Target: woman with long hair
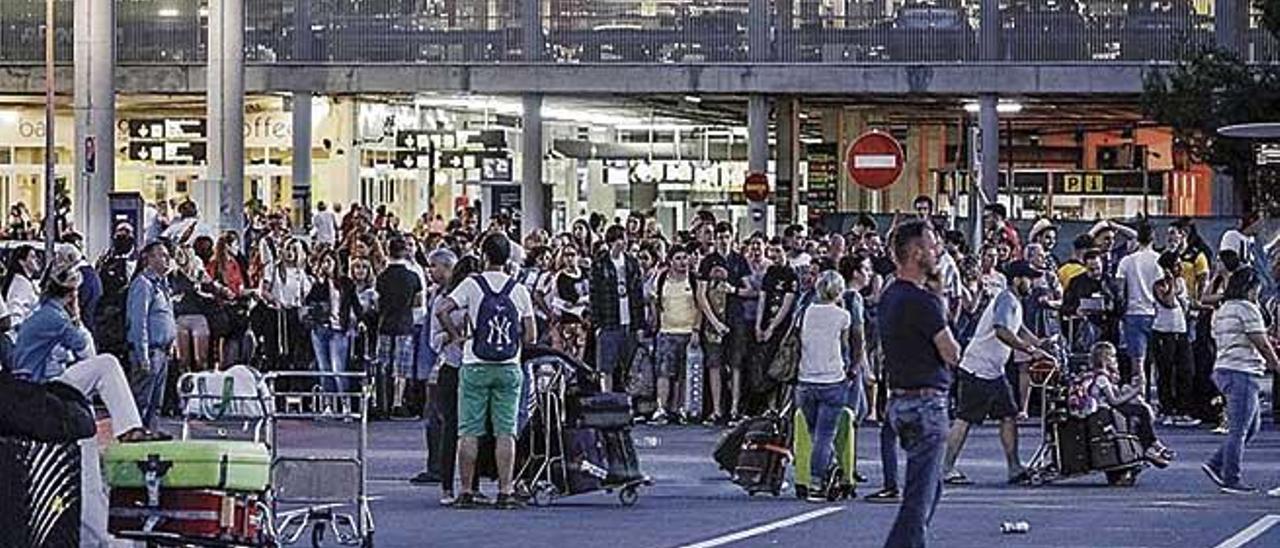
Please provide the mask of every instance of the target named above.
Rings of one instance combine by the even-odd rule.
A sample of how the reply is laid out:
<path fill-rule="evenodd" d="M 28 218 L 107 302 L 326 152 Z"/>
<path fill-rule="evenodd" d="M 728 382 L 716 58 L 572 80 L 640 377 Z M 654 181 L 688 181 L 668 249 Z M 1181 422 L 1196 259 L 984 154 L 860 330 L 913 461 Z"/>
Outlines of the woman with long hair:
<path fill-rule="evenodd" d="M 11 315 L 13 325 L 15 330 L 31 313 L 39 302 L 39 292 L 35 281 L 39 276 L 41 269 L 41 262 L 35 246 L 23 245 L 15 250 L 9 257 L 3 285 L 3 293 L 5 301 Z"/>
<path fill-rule="evenodd" d="M 553 338 L 553 346 L 578 359 L 582 359 L 586 347 L 588 328 L 586 324 L 587 304 L 590 295 L 586 288 L 587 274 L 580 266 L 578 249 L 574 246 L 568 246 L 561 249 L 556 262 L 556 274 L 554 278 L 550 301 L 555 327 Z"/>
<path fill-rule="evenodd" d="M 213 347 L 217 354 L 218 364 L 224 369 L 239 363 L 248 363 L 253 355 L 254 343 L 248 332 L 248 321 L 249 311 L 246 293 L 247 283 L 239 235 L 234 231 L 226 231 L 216 240 L 212 257 L 205 268 L 214 286 L 216 299 L 211 313 L 207 314 Z"/>
<path fill-rule="evenodd" d="M 306 247 L 299 239 L 289 239 L 285 244 L 277 262 L 267 268 L 261 287 L 261 296 L 274 313 L 275 340 L 267 340 L 266 354 L 285 359 L 286 368 L 295 368 L 308 362 L 310 345 L 309 334 L 302 326 L 300 312 L 304 298 L 310 290 L 311 280 L 305 268 Z"/>
<path fill-rule="evenodd" d="M 318 372 L 343 373 L 348 369 L 350 342 L 360 312 L 354 284 L 349 278 L 341 275 L 337 267 L 337 256 L 332 252 L 326 252 L 319 255 L 314 261 L 315 280 L 304 300 L 305 319 L 310 326 L 310 338 Z M 347 392 L 347 384 L 343 378 L 324 379 L 322 385 L 326 391 L 341 393 Z M 332 413 L 332 402 L 326 402 L 324 412 Z M 347 403 L 347 398 L 341 398 L 342 403 Z"/>
<path fill-rule="evenodd" d="M 207 273 L 193 249 L 187 245 L 175 250 L 175 269 L 169 274 L 169 280 L 177 329 L 177 363 L 180 372 L 203 371 L 207 366 L 210 344 L 210 326 L 205 314 L 213 309 L 214 295 L 206 290 L 205 286 L 208 281 Z"/>

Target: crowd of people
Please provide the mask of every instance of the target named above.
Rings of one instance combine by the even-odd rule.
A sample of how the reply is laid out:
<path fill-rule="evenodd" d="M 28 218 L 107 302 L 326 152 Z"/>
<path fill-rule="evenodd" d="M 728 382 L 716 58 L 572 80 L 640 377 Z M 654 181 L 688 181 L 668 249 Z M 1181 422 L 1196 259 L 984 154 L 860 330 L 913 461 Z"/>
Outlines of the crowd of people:
<path fill-rule="evenodd" d="M 474 480 L 479 436 L 498 435 L 499 505 L 512 508 L 511 469 L 521 370 L 502 341 L 550 346 L 596 368 L 602 390 L 630 393 L 639 420 L 658 424 L 723 426 L 787 404 L 791 387 L 816 441 L 813 469 L 825 475 L 839 410 L 853 408 L 858 421 L 880 425 L 884 486 L 869 501 L 899 501 L 918 523 L 933 500 L 928 483 L 969 484 L 958 463 L 969 428 L 990 418 L 999 422 L 1011 483 L 1027 480 L 1018 452 L 1018 424 L 1034 414 L 1030 372 L 1035 363 L 1058 360 L 1061 348 L 1088 358 L 1090 381 L 1071 401 L 1083 413 L 1108 405 L 1131 417 L 1151 463 L 1164 467 L 1177 454 L 1158 440 L 1152 425 L 1213 428 L 1228 438 L 1204 470 L 1226 492 L 1250 492 L 1240 476 L 1241 448 L 1257 429 L 1264 367 L 1278 367 L 1270 337 L 1279 334 L 1268 243 L 1256 238 L 1260 219 L 1249 217 L 1215 249 L 1206 243 L 1191 220 L 1178 220 L 1159 238 L 1152 224 L 1102 221 L 1067 245 L 1059 245 L 1060 226 L 1045 218 L 1021 234 L 998 203 L 986 207 L 981 245 L 935 218 L 932 200 L 921 196 L 913 214 L 883 226 L 864 215 L 846 232 L 786 225 L 780 235 L 744 234 L 709 211 L 698 211 L 687 229 L 665 234 L 656 219 L 637 214 L 612 221 L 597 214 L 573 222 L 567 233 L 519 232 L 518 221 L 504 211 L 483 222 L 473 208 L 461 210 L 451 222 L 430 211 L 408 228 L 386 209 L 318 204 L 305 230 L 292 228 L 286 212 L 253 211 L 246 232 L 214 232 L 192 202 L 149 208 L 141 235 L 126 223 L 115 227 L 111 247 L 90 265 L 78 235 L 66 234 L 46 269 L 34 247 L 12 249 L 3 280 L 5 366 L 38 381 L 57 378 L 70 363 L 89 359 L 109 379 L 125 374 L 138 419 L 123 410 L 121 437 L 158 438 L 157 417 L 176 412 L 172 385 L 177 374 L 248 363 L 264 370 L 373 371 L 380 378 L 376 409 L 380 416 L 426 420 L 429 466 L 414 482 L 441 483 L 443 505 L 484 504 Z M 495 318 L 487 303 L 493 295 L 512 303 L 515 316 Z M 124 408 L 117 381 L 88 383 L 112 394 L 107 407 Z M 900 493 L 895 446 L 908 451 L 907 482 Z M 348 400 L 332 398 L 321 411 L 343 414 Z M 504 331 L 478 338 L 478 331 L 513 324 L 519 336 Z M 348 384 L 334 379 L 316 389 L 340 394 Z M 894 535 L 920 535 L 906 525 Z M 810 496 L 823 498 L 816 479 Z M 778 364 L 794 358 L 794 372 Z"/>

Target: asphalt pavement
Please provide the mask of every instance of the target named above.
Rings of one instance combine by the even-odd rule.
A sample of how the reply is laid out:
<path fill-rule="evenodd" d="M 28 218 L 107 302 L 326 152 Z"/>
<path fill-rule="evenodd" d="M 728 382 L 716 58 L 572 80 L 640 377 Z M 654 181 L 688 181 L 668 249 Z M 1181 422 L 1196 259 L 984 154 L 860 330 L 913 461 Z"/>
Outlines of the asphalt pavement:
<path fill-rule="evenodd" d="M 439 486 L 412 486 L 406 480 L 423 468 L 422 433 L 419 422 L 385 422 L 372 424 L 370 480 L 378 546 L 607 546 L 611 548 L 695 546 L 882 546 L 898 506 L 863 502 L 811 504 L 790 497 L 748 496 L 719 471 L 709 455 L 722 430 L 705 427 L 637 427 L 634 432 L 643 469 L 655 482 L 642 490 L 637 505 L 623 508 L 616 494 L 595 493 L 556 500 L 550 507 L 512 511 L 451 509 L 439 507 Z M 1170 469 L 1144 471 L 1133 488 L 1108 487 L 1100 474 L 1035 488 L 1004 485 L 1004 461 L 994 426 L 974 429 L 959 465 L 977 484 L 947 489 L 929 533 L 932 545 L 949 547 L 1024 546 L 1049 547 L 1280 547 L 1280 513 L 1280 499 L 1218 494 L 1198 467 L 1223 438 L 1203 429 L 1161 428 L 1160 435 L 1180 456 Z M 354 448 L 349 426 L 330 423 L 287 424 L 282 431 L 281 448 L 314 456 Z M 1246 451 L 1245 481 L 1267 488 L 1280 484 L 1280 436 L 1270 424 Z M 867 426 L 859 431 L 859 470 L 872 481 L 859 486 L 859 496 L 875 491 L 881 479 L 876 428 Z M 1021 429 L 1023 460 L 1028 459 L 1039 444 L 1039 428 L 1029 424 Z M 999 525 L 1006 521 L 1027 521 L 1031 530 L 1025 534 L 1002 535 Z M 492 496 L 497 488 L 490 483 L 483 488 Z"/>

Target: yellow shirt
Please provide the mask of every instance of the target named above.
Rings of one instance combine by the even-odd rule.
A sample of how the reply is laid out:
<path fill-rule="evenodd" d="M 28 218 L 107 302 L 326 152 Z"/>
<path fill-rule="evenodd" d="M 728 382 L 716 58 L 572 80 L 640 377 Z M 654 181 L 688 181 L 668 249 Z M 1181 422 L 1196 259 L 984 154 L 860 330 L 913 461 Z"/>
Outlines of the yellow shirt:
<path fill-rule="evenodd" d="M 662 333 L 677 334 L 688 334 L 692 333 L 697 324 L 698 314 L 695 295 L 690 278 L 678 279 L 667 277 L 661 290 L 661 313 L 660 324 Z"/>
<path fill-rule="evenodd" d="M 1199 299 L 1202 288 L 1198 282 L 1202 278 L 1207 279 L 1210 273 L 1210 265 L 1207 256 L 1202 252 L 1197 252 L 1194 261 L 1188 261 L 1185 253 L 1182 257 L 1182 275 L 1185 281 L 1189 298 L 1195 300 Z"/>
<path fill-rule="evenodd" d="M 1059 278 L 1062 287 L 1065 288 L 1069 286 L 1071 280 L 1082 274 L 1087 273 L 1088 269 L 1084 264 L 1077 262 L 1066 262 L 1058 270 L 1057 274 Z"/>

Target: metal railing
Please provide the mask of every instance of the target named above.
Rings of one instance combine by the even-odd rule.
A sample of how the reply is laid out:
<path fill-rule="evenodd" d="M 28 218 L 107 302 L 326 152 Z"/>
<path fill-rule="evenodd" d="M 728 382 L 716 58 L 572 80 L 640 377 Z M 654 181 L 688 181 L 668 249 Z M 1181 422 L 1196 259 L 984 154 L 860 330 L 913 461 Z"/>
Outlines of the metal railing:
<path fill-rule="evenodd" d="M 979 0 L 943 0 L 901 4 L 876 0 L 823 3 L 813 0 L 771 0 L 769 12 L 758 19 L 768 25 L 768 51 L 754 57 L 750 49 L 752 17 L 747 0 L 546 0 L 538 23 L 543 51 L 525 53 L 523 0 L 251 0 L 245 3 L 246 57 L 250 63 L 313 62 L 470 63 L 526 62 L 533 58 L 545 63 L 737 63 L 760 57 L 772 62 L 802 63 L 961 62 L 981 59 Z M 1001 46 L 996 61 L 1053 62 L 1173 61 L 1214 42 L 1213 17 L 1197 13 L 1190 0 L 1139 2 L 1120 0 L 1011 0 L 1001 12 Z M 118 59 L 130 63 L 201 63 L 207 58 L 207 0 L 118 0 Z M 1 0 L 0 5 L 0 63 L 32 63 L 43 59 L 43 0 Z M 1246 58 L 1255 62 L 1280 62 L 1280 44 L 1253 23 L 1246 31 Z M 72 0 L 56 0 L 58 17 L 56 44 L 58 60 L 72 60 Z"/>

